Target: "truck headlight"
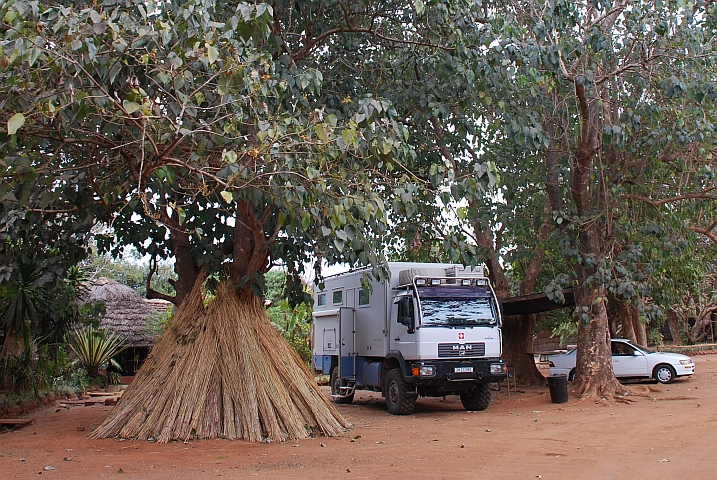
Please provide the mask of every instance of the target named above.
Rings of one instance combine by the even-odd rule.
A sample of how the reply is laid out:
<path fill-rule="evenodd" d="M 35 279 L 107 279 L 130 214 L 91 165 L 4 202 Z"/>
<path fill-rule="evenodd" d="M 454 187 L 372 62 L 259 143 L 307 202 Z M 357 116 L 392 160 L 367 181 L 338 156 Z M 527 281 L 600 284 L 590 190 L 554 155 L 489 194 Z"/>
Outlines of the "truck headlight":
<path fill-rule="evenodd" d="M 490 373 L 495 375 L 496 374 L 503 374 L 507 373 L 507 369 L 505 364 L 503 363 L 495 363 L 490 365 Z"/>
<path fill-rule="evenodd" d="M 436 367 L 432 365 L 421 365 L 419 368 L 419 375 L 422 377 L 430 377 L 435 376 L 436 372 Z"/>

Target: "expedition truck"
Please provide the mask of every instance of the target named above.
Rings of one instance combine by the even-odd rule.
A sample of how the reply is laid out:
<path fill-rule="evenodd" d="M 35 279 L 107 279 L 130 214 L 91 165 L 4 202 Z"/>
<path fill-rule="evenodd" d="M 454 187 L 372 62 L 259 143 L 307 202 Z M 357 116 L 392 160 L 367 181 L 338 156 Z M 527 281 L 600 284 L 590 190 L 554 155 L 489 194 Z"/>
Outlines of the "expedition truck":
<path fill-rule="evenodd" d="M 314 293 L 312 357 L 315 370 L 330 375 L 332 399 L 337 403 L 351 403 L 356 389 L 381 392 L 391 414 L 411 414 L 418 396 L 435 397 L 458 394 L 466 410 L 485 410 L 491 401 L 490 383 L 506 378 L 507 369 L 502 359 L 501 314 L 496 296 L 482 267 L 472 269 L 452 264 L 408 263 L 389 262 L 390 282 L 369 280 L 367 268 L 326 277 L 322 289 L 317 286 Z"/>

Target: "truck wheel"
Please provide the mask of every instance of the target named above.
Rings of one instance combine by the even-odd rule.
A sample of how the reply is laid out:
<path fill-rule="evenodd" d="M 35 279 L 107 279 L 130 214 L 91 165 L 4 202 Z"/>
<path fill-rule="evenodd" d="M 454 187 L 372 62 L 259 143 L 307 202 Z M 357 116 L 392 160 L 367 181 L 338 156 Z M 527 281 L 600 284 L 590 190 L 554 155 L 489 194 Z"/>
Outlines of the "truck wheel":
<path fill-rule="evenodd" d="M 478 383 L 475 388 L 475 389 L 469 392 L 462 393 L 460 396 L 461 402 L 467 411 L 481 411 L 486 409 L 489 405 L 491 401 L 491 396 L 490 385 L 487 383 Z"/>
<path fill-rule="evenodd" d="M 343 386 L 343 380 L 339 376 L 338 371 L 338 367 L 333 367 L 330 378 L 331 394 L 336 395 L 340 394 L 340 387 Z M 333 402 L 339 404 L 351 404 L 354 398 L 354 392 L 348 396 L 344 397 L 332 397 Z"/>
<path fill-rule="evenodd" d="M 394 369 L 388 371 L 385 382 L 385 392 L 386 404 L 389 412 L 395 415 L 404 415 L 411 414 L 415 408 L 416 394 L 407 392 L 407 386 L 400 369 Z"/>

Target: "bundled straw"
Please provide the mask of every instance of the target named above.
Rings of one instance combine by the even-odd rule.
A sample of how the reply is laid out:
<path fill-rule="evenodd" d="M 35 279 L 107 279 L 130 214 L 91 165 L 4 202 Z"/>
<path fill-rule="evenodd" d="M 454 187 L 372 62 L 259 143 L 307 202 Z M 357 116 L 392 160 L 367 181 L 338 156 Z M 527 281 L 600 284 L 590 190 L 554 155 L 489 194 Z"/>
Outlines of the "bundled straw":
<path fill-rule="evenodd" d="M 168 329 L 109 416 L 90 436 L 94 438 L 116 437 L 163 442 L 201 438 L 240 438 L 252 441 L 268 440 L 282 442 L 304 438 L 315 432 L 330 436 L 344 432 L 349 425 L 321 392 L 309 371 L 295 352 L 270 323 L 260 300 L 255 297 L 240 300 L 230 282 L 221 284 L 214 299 L 208 308 L 204 308 L 200 279 L 175 315 Z"/>

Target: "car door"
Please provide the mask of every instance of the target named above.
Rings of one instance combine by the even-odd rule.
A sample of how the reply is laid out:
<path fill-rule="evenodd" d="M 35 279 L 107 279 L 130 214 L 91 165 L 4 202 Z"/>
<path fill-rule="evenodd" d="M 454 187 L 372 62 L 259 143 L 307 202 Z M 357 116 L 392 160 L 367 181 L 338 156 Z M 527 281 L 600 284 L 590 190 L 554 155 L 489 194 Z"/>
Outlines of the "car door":
<path fill-rule="evenodd" d="M 613 370 L 616 377 L 638 377 L 650 375 L 647 368 L 647 360 L 644 354 L 626 342 L 612 342 L 612 358 Z"/>

